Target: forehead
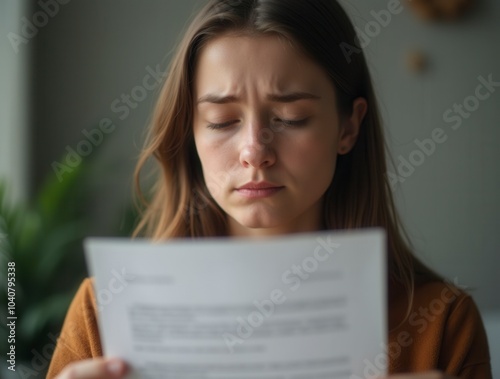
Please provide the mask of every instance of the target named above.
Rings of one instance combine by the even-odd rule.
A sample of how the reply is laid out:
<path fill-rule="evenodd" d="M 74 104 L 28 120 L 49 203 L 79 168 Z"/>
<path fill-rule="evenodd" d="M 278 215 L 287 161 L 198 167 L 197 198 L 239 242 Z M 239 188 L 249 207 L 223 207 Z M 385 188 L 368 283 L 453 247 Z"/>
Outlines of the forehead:
<path fill-rule="evenodd" d="M 297 89 L 319 90 L 331 84 L 325 71 L 319 65 L 304 54 L 291 41 L 276 35 L 260 35 L 256 36 L 240 35 L 223 35 L 208 41 L 199 54 L 195 70 L 195 92 L 199 95 L 206 91 L 242 92 L 246 89 L 253 88 L 271 92 L 280 92 Z"/>

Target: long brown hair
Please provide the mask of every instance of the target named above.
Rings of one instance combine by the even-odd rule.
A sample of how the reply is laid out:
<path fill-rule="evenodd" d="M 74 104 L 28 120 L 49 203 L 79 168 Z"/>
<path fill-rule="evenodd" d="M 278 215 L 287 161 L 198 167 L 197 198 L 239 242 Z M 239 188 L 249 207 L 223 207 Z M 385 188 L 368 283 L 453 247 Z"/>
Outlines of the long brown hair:
<path fill-rule="evenodd" d="M 355 29 L 341 6 L 334 0 L 210 0 L 197 15 L 186 32 L 174 57 L 160 95 L 146 142 L 136 170 L 137 191 L 145 206 L 140 223 L 134 233 L 158 240 L 177 237 L 223 236 L 227 234 L 226 215 L 210 196 L 203 178 L 200 162 L 195 149 L 192 127 L 193 117 L 193 74 L 199 50 L 211 39 L 229 32 L 255 35 L 272 34 L 285 38 L 299 48 L 328 73 L 336 90 L 339 110 L 342 115 L 351 115 L 354 98 L 363 97 L 368 101 L 368 111 L 362 123 L 356 145 L 349 153 L 338 157 L 335 176 L 324 198 L 324 223 L 327 229 L 349 229 L 367 227 L 382 227 L 387 231 L 390 278 L 402 284 L 411 300 L 416 277 L 435 278 L 437 277 L 413 256 L 406 234 L 398 217 L 387 177 L 386 150 L 377 103 L 364 54 L 358 47 Z M 161 171 L 153 188 L 150 202 L 144 199 L 139 183 L 140 170 L 151 157 L 155 157 Z"/>

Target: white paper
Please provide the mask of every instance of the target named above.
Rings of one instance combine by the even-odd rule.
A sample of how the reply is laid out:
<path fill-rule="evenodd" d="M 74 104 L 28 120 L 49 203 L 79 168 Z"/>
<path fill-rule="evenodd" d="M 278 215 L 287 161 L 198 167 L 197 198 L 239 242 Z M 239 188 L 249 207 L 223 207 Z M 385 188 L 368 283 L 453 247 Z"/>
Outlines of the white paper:
<path fill-rule="evenodd" d="M 101 338 L 105 355 L 121 357 L 131 364 L 133 370 L 130 378 L 154 379 L 159 378 L 185 379 L 189 378 L 276 379 L 362 378 L 386 373 L 386 263 L 385 233 L 378 229 L 349 232 L 326 232 L 261 239 L 234 239 L 224 238 L 175 240 L 155 244 L 145 240 L 90 238 L 85 241 L 86 254 L 98 304 L 98 317 Z"/>

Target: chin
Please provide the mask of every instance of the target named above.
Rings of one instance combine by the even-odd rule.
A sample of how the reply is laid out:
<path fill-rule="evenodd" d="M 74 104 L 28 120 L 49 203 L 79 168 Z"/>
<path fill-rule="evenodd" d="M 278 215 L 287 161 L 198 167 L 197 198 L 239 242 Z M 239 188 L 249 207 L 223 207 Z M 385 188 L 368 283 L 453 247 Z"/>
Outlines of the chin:
<path fill-rule="evenodd" d="M 238 222 L 241 226 L 250 229 L 270 229 L 279 228 L 281 225 L 278 223 L 269 221 L 253 220 L 252 221 L 242 222 Z"/>
<path fill-rule="evenodd" d="M 260 212 L 257 214 L 243 215 L 239 215 L 239 217 L 234 217 L 234 220 L 241 226 L 245 228 L 252 229 L 271 229 L 278 228 L 285 225 L 286 221 L 272 216 L 264 212 Z"/>

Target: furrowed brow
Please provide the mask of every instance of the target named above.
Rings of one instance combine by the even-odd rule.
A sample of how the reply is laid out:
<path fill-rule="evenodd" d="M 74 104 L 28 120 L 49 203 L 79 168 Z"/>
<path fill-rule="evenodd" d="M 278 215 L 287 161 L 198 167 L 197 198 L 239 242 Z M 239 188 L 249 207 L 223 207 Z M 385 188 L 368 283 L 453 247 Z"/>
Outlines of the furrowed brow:
<path fill-rule="evenodd" d="M 293 92 L 295 93 L 281 94 L 271 94 L 267 96 L 267 99 L 274 102 L 289 103 L 301 100 L 318 100 L 321 98 L 318 96 L 310 93 L 304 92 Z M 240 99 L 233 95 L 227 95 L 207 94 L 198 99 L 196 103 L 198 105 L 203 103 L 222 104 L 232 103 L 236 102 Z"/>
<path fill-rule="evenodd" d="M 295 93 L 283 94 L 272 94 L 268 95 L 268 99 L 271 101 L 277 102 L 288 103 L 294 102 L 300 100 L 308 99 L 309 100 L 318 100 L 321 98 L 318 96 L 310 93 L 304 92 L 293 92 Z"/>
<path fill-rule="evenodd" d="M 238 101 L 238 97 L 231 95 L 227 96 L 214 94 L 207 94 L 198 99 L 196 103 L 198 105 L 202 103 L 224 104 Z"/>

